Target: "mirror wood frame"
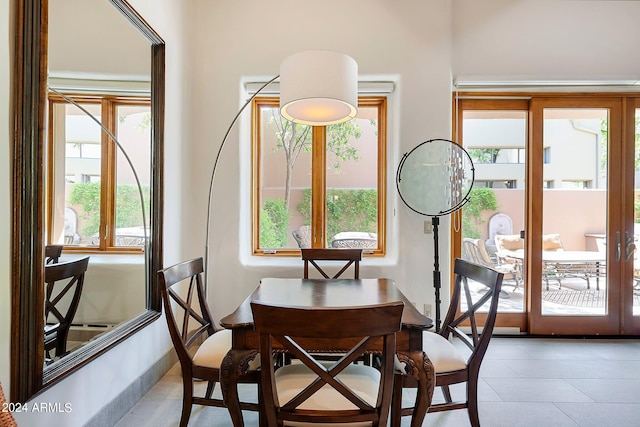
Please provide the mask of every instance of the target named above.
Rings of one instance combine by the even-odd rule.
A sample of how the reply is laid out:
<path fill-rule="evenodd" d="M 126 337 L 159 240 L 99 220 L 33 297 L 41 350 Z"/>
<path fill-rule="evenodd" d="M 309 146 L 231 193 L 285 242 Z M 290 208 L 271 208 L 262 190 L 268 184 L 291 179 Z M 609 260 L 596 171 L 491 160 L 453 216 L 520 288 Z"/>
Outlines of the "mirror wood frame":
<path fill-rule="evenodd" d="M 44 190 L 45 118 L 47 89 L 48 0 L 15 0 L 16 35 L 13 109 L 15 118 L 12 194 L 13 219 L 12 223 L 11 296 L 11 377 L 10 400 L 14 402 L 24 402 L 156 320 L 161 313 L 161 301 L 157 286 L 156 272 L 162 268 L 163 172 L 164 109 L 165 91 L 164 85 L 165 45 L 163 40 L 125 0 L 108 0 L 149 40 L 151 48 L 151 98 L 152 120 L 151 144 L 152 168 L 149 249 L 147 258 L 146 309 L 142 314 L 104 334 L 44 370 L 44 316 L 36 314 L 44 312 L 44 264 L 45 194 Z"/>

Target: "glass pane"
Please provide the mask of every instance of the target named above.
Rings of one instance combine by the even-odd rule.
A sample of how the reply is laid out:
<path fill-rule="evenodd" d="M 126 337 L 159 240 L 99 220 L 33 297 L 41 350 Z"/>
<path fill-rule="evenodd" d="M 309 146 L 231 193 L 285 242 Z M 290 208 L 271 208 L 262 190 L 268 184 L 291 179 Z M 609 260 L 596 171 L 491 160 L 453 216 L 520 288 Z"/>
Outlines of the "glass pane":
<path fill-rule="evenodd" d="M 101 144 L 101 131 L 100 126 L 78 108 L 69 104 L 55 104 L 53 117 L 54 143 L 54 186 L 52 243 L 71 245 L 99 245 L 98 236 L 100 221 Z M 99 104 L 80 104 L 99 120 L 101 116 Z"/>
<path fill-rule="evenodd" d="M 633 297 L 633 316 L 640 316 L 640 240 L 640 155 L 640 109 L 636 109 L 635 118 L 635 177 L 635 192 L 634 199 L 635 223 L 634 238 L 637 249 L 634 254 L 634 264 Z"/>
<path fill-rule="evenodd" d="M 377 233 L 378 227 L 378 107 L 360 107 L 356 118 L 347 122 L 327 127 L 327 246 L 336 248 L 354 247 L 375 250 L 378 246 Z"/>
<path fill-rule="evenodd" d="M 499 306 L 499 312 L 523 312 L 525 289 L 523 278 L 524 245 L 519 232 L 524 229 L 525 164 L 527 129 L 527 111 L 497 110 L 486 111 L 466 110 L 463 114 L 463 144 L 473 160 L 475 169 L 475 182 L 470 194 L 470 201 L 462 208 L 463 258 L 494 267 L 505 273 Z"/>
<path fill-rule="evenodd" d="M 127 105 L 117 107 L 117 131 L 116 136 L 123 149 L 117 148 L 115 211 L 115 233 L 114 246 L 143 246 L 145 235 L 148 236 L 150 220 L 149 200 L 150 179 L 151 119 L 150 106 L 146 105 L 140 106 Z M 126 152 L 134 167 L 142 188 L 142 195 L 144 199 L 144 221 L 139 189 L 138 189 L 133 171 L 123 153 L 122 149 Z"/>
<path fill-rule="evenodd" d="M 260 116 L 259 141 L 259 201 L 260 205 L 259 220 L 259 249 L 267 249 L 310 247 L 310 234 L 309 230 L 311 207 L 311 127 L 292 123 L 281 117 L 278 106 L 261 105 L 259 111 Z"/>
<path fill-rule="evenodd" d="M 605 315 L 607 311 L 605 238 L 607 219 L 607 153 L 608 109 L 544 109 L 543 138 L 544 147 L 550 151 L 550 162 L 544 165 L 543 217 L 542 258 L 543 263 L 542 315 Z"/>

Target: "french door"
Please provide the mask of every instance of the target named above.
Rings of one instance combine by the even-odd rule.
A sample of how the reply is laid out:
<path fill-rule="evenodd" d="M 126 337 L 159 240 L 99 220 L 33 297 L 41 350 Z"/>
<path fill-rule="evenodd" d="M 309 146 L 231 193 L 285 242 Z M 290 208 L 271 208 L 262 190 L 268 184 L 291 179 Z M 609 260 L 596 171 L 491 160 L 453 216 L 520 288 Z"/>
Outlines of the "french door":
<path fill-rule="evenodd" d="M 611 335 L 638 334 L 640 330 L 640 266 L 635 249 L 640 232 L 640 225 L 634 226 L 640 215 L 636 211 L 636 188 L 640 188 L 640 175 L 635 170 L 640 146 L 636 146 L 640 130 L 637 125 L 640 109 L 638 98 L 625 96 L 552 95 L 530 95 L 514 99 L 479 99 L 471 96 L 458 98 L 456 138 L 470 153 L 476 168 L 476 182 L 469 207 L 463 208 L 461 230 L 457 235 L 457 241 L 482 240 L 496 268 L 504 268 L 505 263 L 519 271 L 519 281 L 511 276 L 504 284 L 497 326 L 513 328 L 533 334 L 582 335 Z M 462 246 L 454 245 L 454 255 L 464 257 Z"/>

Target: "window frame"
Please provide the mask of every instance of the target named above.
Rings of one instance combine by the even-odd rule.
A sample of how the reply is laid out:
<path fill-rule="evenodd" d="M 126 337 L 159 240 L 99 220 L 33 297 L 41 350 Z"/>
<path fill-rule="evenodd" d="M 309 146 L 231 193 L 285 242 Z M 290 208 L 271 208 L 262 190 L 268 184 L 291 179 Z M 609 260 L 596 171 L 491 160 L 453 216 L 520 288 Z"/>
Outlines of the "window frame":
<path fill-rule="evenodd" d="M 144 246 L 133 246 L 115 245 L 116 227 L 117 156 L 118 150 L 116 143 L 101 129 L 101 171 L 99 245 L 81 246 L 64 244 L 64 251 L 88 253 L 144 253 Z M 55 158 L 55 104 L 70 105 L 61 95 L 50 92 L 47 97 L 48 109 L 48 121 L 46 157 L 47 172 L 46 185 L 46 215 L 45 220 L 47 244 L 52 244 L 52 232 L 54 223 L 55 189 L 55 175 L 56 171 Z M 123 106 L 148 106 L 151 114 L 151 98 L 147 96 L 114 95 L 106 94 L 78 94 L 74 93 L 64 95 L 79 104 L 87 104 L 100 105 L 101 111 L 101 122 L 113 135 L 117 135 L 117 108 Z M 150 216 L 150 211 L 144 213 Z"/>
<path fill-rule="evenodd" d="M 300 256 L 300 248 L 263 249 L 259 248 L 260 230 L 260 179 L 261 173 L 260 108 L 267 105 L 279 106 L 279 96 L 261 96 L 252 99 L 251 136 L 252 151 L 251 164 L 251 253 L 255 256 Z M 388 97 L 383 95 L 358 96 L 358 107 L 377 107 L 377 188 L 378 194 L 377 207 L 378 213 L 377 230 L 378 248 L 363 249 L 363 255 L 383 257 L 386 252 L 386 207 L 387 193 L 386 189 L 387 177 L 387 111 Z M 326 126 L 312 126 L 312 139 L 321 143 L 312 143 L 311 189 L 312 201 L 311 234 L 326 236 L 326 143 L 325 132 Z M 324 247 L 317 244 L 312 242 L 312 247 Z M 321 239 L 322 244 L 326 239 Z"/>

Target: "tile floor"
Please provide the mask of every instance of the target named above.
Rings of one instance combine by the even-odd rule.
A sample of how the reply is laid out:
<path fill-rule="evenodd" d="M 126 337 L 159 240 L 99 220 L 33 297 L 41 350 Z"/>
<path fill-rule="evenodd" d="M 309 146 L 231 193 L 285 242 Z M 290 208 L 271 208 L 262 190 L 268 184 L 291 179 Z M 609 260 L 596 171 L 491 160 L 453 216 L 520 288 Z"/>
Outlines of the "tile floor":
<path fill-rule="evenodd" d="M 605 426 L 640 427 L 640 339 L 605 340 L 520 338 L 493 337 L 482 367 L 479 394 L 480 420 L 484 427 L 516 427 L 520 426 L 543 427 L 600 427 Z M 165 376 L 115 427 L 173 427 L 179 424 L 182 391 L 179 366 L 175 365 Z M 232 425 L 226 409 L 194 406 L 189 426 L 228 427 Z M 428 415 L 423 425 L 434 427 L 462 427 L 470 425 L 465 409 Z M 256 413 L 244 412 L 245 426 L 257 426 Z M 464 393 L 464 389 L 453 389 L 453 394 Z M 255 396 L 255 389 L 242 390 Z M 437 389 L 433 400 L 442 398 Z M 407 417 L 402 426 L 410 425 Z"/>

